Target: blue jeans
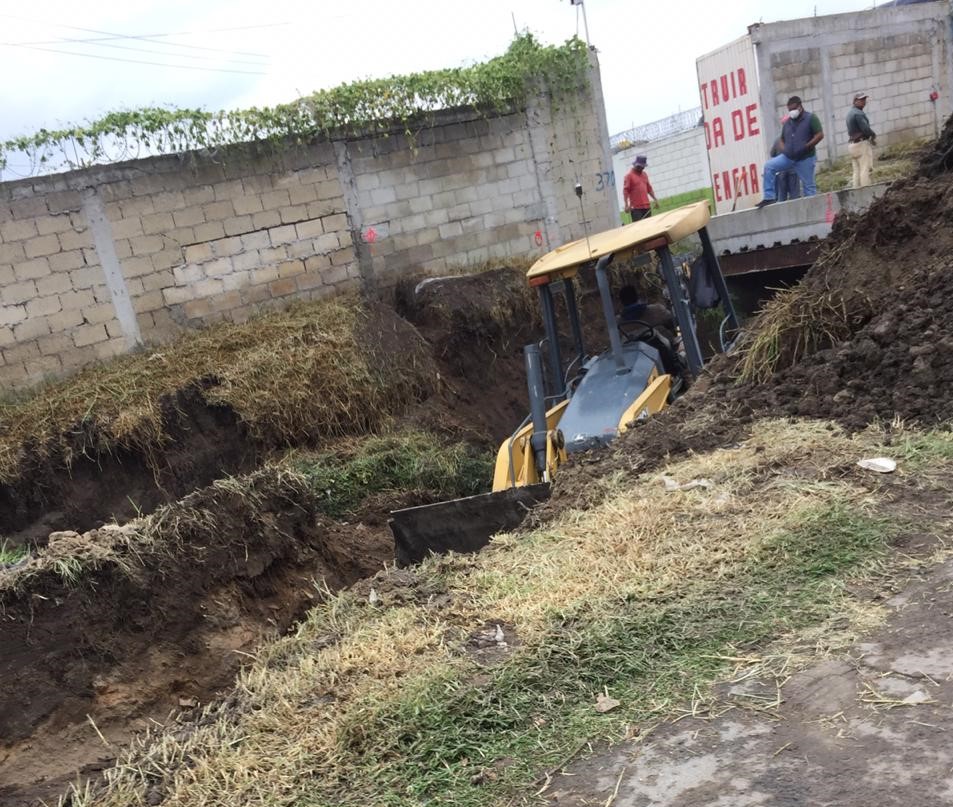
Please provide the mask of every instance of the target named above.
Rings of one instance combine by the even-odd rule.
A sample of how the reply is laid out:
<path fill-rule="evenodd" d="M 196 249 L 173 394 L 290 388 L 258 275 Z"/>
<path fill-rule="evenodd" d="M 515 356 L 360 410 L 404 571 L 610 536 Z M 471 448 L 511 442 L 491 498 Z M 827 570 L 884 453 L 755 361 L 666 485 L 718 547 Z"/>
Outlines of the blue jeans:
<path fill-rule="evenodd" d="M 797 161 L 791 160 L 787 155 L 782 154 L 768 160 L 764 166 L 764 176 L 763 181 L 764 199 L 773 200 L 777 199 L 776 188 L 776 179 L 778 172 L 791 169 L 795 170 L 802 184 L 804 197 L 816 195 L 815 171 L 816 161 L 816 156 L 808 157 Z"/>

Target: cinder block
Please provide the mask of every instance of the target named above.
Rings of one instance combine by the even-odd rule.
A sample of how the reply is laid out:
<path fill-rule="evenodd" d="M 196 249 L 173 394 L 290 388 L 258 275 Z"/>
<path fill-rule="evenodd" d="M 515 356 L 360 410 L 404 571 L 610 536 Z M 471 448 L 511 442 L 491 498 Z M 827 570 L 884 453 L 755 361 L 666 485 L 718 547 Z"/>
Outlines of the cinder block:
<path fill-rule="evenodd" d="M 266 230 L 280 225 L 280 216 L 277 210 L 266 210 L 260 213 L 253 214 L 252 219 L 252 224 L 255 230 Z"/>
<path fill-rule="evenodd" d="M 251 282 L 251 271 L 236 271 L 222 278 L 225 291 L 231 291 L 244 288 Z"/>
<path fill-rule="evenodd" d="M 72 225 L 68 215 L 49 215 L 39 217 L 34 220 L 40 235 L 56 234 L 72 230 Z"/>
<path fill-rule="evenodd" d="M 337 179 L 333 179 L 316 184 L 316 190 L 319 201 L 334 200 L 341 198 L 341 187 Z"/>
<path fill-rule="evenodd" d="M 294 278 L 289 277 L 279 279 L 272 282 L 268 285 L 269 292 L 274 297 L 280 297 L 295 293 L 297 289 Z"/>
<path fill-rule="evenodd" d="M 299 291 L 308 291 L 323 285 L 322 271 L 309 271 L 299 275 L 296 279 L 296 285 Z"/>
<path fill-rule="evenodd" d="M 70 351 L 74 346 L 73 340 L 70 334 L 54 331 L 54 333 L 48 336 L 42 337 L 37 340 L 37 346 L 40 353 L 45 356 L 54 355 L 58 355 Z M 0 344 L 2 344 L 2 339 L 0 339 Z"/>
<path fill-rule="evenodd" d="M 238 197 L 242 196 L 245 191 L 241 179 L 236 179 L 223 182 L 217 183 L 214 185 L 215 201 L 231 201 Z"/>
<path fill-rule="evenodd" d="M 152 258 L 148 256 L 139 256 L 125 259 L 121 263 L 122 271 L 125 278 L 135 278 L 150 274 L 155 270 L 155 267 Z"/>
<path fill-rule="evenodd" d="M 83 324 L 83 312 L 76 308 L 66 311 L 61 311 L 48 317 L 51 332 L 58 333 L 71 330 L 77 326 Z"/>
<path fill-rule="evenodd" d="M 186 208 L 187 203 L 185 201 L 184 194 L 179 191 L 165 191 L 151 196 L 155 213 L 168 213 L 174 211 L 181 211 Z M 145 216 L 143 219 L 145 225 Z"/>
<path fill-rule="evenodd" d="M 46 316 L 28 316 L 28 319 L 14 326 L 14 335 L 17 342 L 22 344 L 50 333 L 50 327 Z"/>
<path fill-rule="evenodd" d="M 197 282 L 193 287 L 195 297 L 210 297 L 222 293 L 224 289 L 224 283 L 219 279 L 208 279 Z"/>
<path fill-rule="evenodd" d="M 108 322 L 115 318 L 115 311 L 111 303 L 104 302 L 100 302 L 82 309 L 82 314 L 86 322 L 90 324 L 100 324 Z"/>
<path fill-rule="evenodd" d="M 302 273 L 305 271 L 304 262 L 300 260 L 292 260 L 281 263 L 277 266 L 279 279 L 289 277 L 293 277 Z"/>
<path fill-rule="evenodd" d="M 325 270 L 322 277 L 323 283 L 326 285 L 333 285 L 347 279 L 348 278 L 347 267 L 346 265 L 338 265 Z"/>
<path fill-rule="evenodd" d="M 193 264 L 199 264 L 211 259 L 213 255 L 211 242 L 204 242 L 187 246 L 184 249 L 184 258 L 186 262 Z"/>
<path fill-rule="evenodd" d="M 331 265 L 330 257 L 327 255 L 314 255 L 305 259 L 305 268 L 307 273 L 319 272 Z"/>
<path fill-rule="evenodd" d="M 264 209 L 260 198 L 254 194 L 249 194 L 244 192 L 240 195 L 236 195 L 232 200 L 235 213 L 240 216 L 253 214 L 260 212 Z"/>
<path fill-rule="evenodd" d="M 34 219 L 40 216 L 46 215 L 49 211 L 44 197 L 40 196 L 31 196 L 14 201 L 10 204 L 10 208 L 12 215 L 15 219 Z"/>
<path fill-rule="evenodd" d="M 17 281 L 26 281 L 44 277 L 49 275 L 51 271 L 49 261 L 46 257 L 43 257 L 32 260 L 24 261 L 15 265 L 14 270 Z"/>
<path fill-rule="evenodd" d="M 12 347 L 4 349 L 3 354 L 6 361 L 9 364 L 37 359 L 41 356 L 37 342 L 33 340 L 23 343 L 18 340 L 16 334 L 16 329 L 14 329 L 14 338 L 17 343 Z"/>
<path fill-rule="evenodd" d="M 295 225 L 295 230 L 297 234 L 297 238 L 302 240 L 316 237 L 324 234 L 325 230 L 321 219 L 302 221 Z"/>
<path fill-rule="evenodd" d="M 112 338 L 105 342 L 98 343 L 94 347 L 96 358 L 101 361 L 105 361 L 109 359 L 125 353 L 127 349 L 124 338 L 119 338 L 123 335 L 113 333 L 112 329 L 118 327 L 118 322 L 106 326 Z"/>
<path fill-rule="evenodd" d="M 220 256 L 229 256 L 234 255 L 242 251 L 243 247 L 240 237 L 231 237 L 216 241 L 211 242 L 214 254 Z"/>
<path fill-rule="evenodd" d="M 202 299 L 198 300 L 190 300 L 185 303 L 183 308 L 185 316 L 191 320 L 203 319 L 211 313 L 211 301 L 208 299 Z"/>
<path fill-rule="evenodd" d="M 187 285 L 197 282 L 205 277 L 203 265 L 187 264 L 171 269 L 175 285 Z"/>
<path fill-rule="evenodd" d="M 278 273 L 277 266 L 266 266 L 251 270 L 251 284 L 256 286 L 269 283 L 278 279 Z"/>
<path fill-rule="evenodd" d="M 0 301 L 7 306 L 20 304 L 32 299 L 36 296 L 36 286 L 33 280 L 29 280 L 12 284 L 0 289 Z"/>
<path fill-rule="evenodd" d="M 94 245 L 92 236 L 88 229 L 82 230 L 73 230 L 66 232 L 60 233 L 58 237 L 62 250 L 66 251 L 82 249 L 92 249 Z M 113 232 L 114 238 L 120 238 Z"/>
<path fill-rule="evenodd" d="M 292 187 L 288 189 L 290 201 L 292 205 L 303 205 L 318 200 L 318 195 L 317 188 L 311 184 Z"/>
<path fill-rule="evenodd" d="M 195 205 L 184 209 L 170 211 L 176 227 L 192 227 L 198 224 L 205 223 L 206 219 L 201 205 Z"/>
<path fill-rule="evenodd" d="M 204 204 L 202 208 L 207 222 L 220 222 L 235 216 L 235 211 L 231 200 L 225 200 Z"/>
<path fill-rule="evenodd" d="M 72 290 L 72 283 L 67 271 L 60 271 L 39 279 L 36 282 L 37 292 L 38 296 L 44 297 L 53 294 L 58 294 L 70 291 Z"/>
<path fill-rule="evenodd" d="M 279 189 L 261 194 L 260 200 L 265 211 L 277 211 L 283 208 L 291 205 L 290 198 L 288 191 L 284 189 Z"/>
<path fill-rule="evenodd" d="M 166 232 L 174 229 L 176 225 L 171 214 L 164 212 L 144 215 L 141 218 L 142 233 L 146 235 L 152 235 Z"/>
<path fill-rule="evenodd" d="M 260 253 L 256 250 L 249 250 L 241 253 L 232 257 L 232 261 L 233 267 L 236 272 L 258 268 L 261 264 Z"/>
<path fill-rule="evenodd" d="M 214 200 L 215 196 L 213 188 L 208 185 L 204 185 L 185 189 L 182 193 L 183 199 L 183 204 L 188 206 L 205 204 Z"/>
<path fill-rule="evenodd" d="M 262 265 L 276 263 L 280 262 L 288 258 L 287 246 L 280 246 L 260 250 L 259 255 Z"/>
<path fill-rule="evenodd" d="M 322 218 L 322 225 L 324 233 L 330 233 L 349 229 L 348 217 L 344 212 L 339 214 L 327 215 Z"/>
<path fill-rule="evenodd" d="M 66 292 L 59 295 L 62 308 L 65 311 L 78 311 L 97 302 L 91 288 L 81 290 L 75 290 L 71 292 Z"/>
<path fill-rule="evenodd" d="M 165 245 L 163 238 L 158 235 L 145 235 L 130 238 L 129 240 L 131 251 L 134 256 L 149 256 L 162 251 Z M 163 216 L 168 214 L 159 214 Z"/>
<path fill-rule="evenodd" d="M 58 238 L 54 233 L 50 235 L 36 237 L 24 243 L 24 250 L 27 258 L 35 258 L 47 256 L 59 252 L 61 248 Z"/>
<path fill-rule="evenodd" d="M 286 225 L 284 226 L 276 227 L 269 229 L 269 237 L 272 245 L 276 246 L 289 243 L 295 241 L 298 237 L 294 225 Z"/>
<path fill-rule="evenodd" d="M 313 244 L 314 252 L 318 254 L 324 254 L 340 248 L 340 242 L 336 232 L 329 232 L 313 240 Z"/>
<path fill-rule="evenodd" d="M 183 287 L 175 286 L 162 289 L 162 295 L 167 305 L 174 305 L 181 304 L 193 299 L 194 293 L 191 287 Z"/>
<path fill-rule="evenodd" d="M 0 305 L 0 326 L 11 326 L 21 322 L 27 318 L 26 309 L 24 304 L 18 305 Z"/>
<path fill-rule="evenodd" d="M 111 222 L 111 230 L 113 238 L 117 239 L 126 238 L 131 238 L 137 236 L 141 236 L 144 232 L 141 218 L 135 217 Z"/>
<path fill-rule="evenodd" d="M 340 212 L 343 208 L 343 202 L 338 198 L 333 200 L 320 200 L 317 202 L 308 203 L 307 208 L 307 213 L 309 218 L 320 218 Z"/>
<path fill-rule="evenodd" d="M 308 218 L 306 205 L 302 204 L 279 209 L 279 216 L 283 224 L 293 224 Z"/>
<path fill-rule="evenodd" d="M 226 219 L 223 223 L 225 231 L 228 236 L 235 236 L 242 235 L 251 231 L 254 229 L 253 220 L 251 215 L 243 215 Z"/>
<path fill-rule="evenodd" d="M 161 290 L 156 290 L 137 296 L 132 301 L 134 309 L 137 314 L 153 311 L 158 309 L 164 307 L 165 303 Z"/>
<path fill-rule="evenodd" d="M 221 277 L 234 271 L 232 261 L 230 257 L 223 257 L 204 264 L 202 268 L 207 277 Z"/>
<path fill-rule="evenodd" d="M 61 311 L 61 304 L 58 295 L 52 295 L 44 297 L 38 297 L 26 303 L 26 308 L 27 316 L 31 318 L 52 315 Z"/>
<path fill-rule="evenodd" d="M 160 290 L 167 287 L 173 286 L 175 283 L 172 269 L 166 269 L 161 271 L 157 271 L 149 275 L 144 276 L 139 279 L 142 284 L 143 292 L 147 293 L 151 291 Z"/>
<path fill-rule="evenodd" d="M 196 240 L 200 242 L 205 241 L 209 241 L 225 237 L 225 232 L 222 222 L 218 221 L 209 221 L 204 224 L 198 225 L 195 227 Z"/>
<path fill-rule="evenodd" d="M 345 265 L 354 262 L 356 259 L 353 249 L 349 248 L 340 249 L 330 254 L 331 262 L 333 266 Z"/>

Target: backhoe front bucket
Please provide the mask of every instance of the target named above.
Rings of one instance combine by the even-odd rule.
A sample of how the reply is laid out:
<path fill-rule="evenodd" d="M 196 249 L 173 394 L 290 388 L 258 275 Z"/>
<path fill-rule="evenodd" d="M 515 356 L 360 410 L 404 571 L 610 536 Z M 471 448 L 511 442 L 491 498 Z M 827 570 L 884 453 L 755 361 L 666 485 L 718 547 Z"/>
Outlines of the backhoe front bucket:
<path fill-rule="evenodd" d="M 389 523 L 395 539 L 397 565 L 405 566 L 419 562 L 431 553 L 440 554 L 448 552 L 473 553 L 484 547 L 494 534 L 511 530 L 518 526 L 533 507 L 549 498 L 551 487 L 547 484 L 536 484 L 427 505 L 392 511 Z"/>

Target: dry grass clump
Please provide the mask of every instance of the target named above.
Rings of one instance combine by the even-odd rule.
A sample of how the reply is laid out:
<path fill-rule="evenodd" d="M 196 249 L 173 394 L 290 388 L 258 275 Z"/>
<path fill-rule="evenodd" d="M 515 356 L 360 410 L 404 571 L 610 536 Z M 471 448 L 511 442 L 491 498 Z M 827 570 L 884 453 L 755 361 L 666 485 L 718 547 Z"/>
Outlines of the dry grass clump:
<path fill-rule="evenodd" d="M 81 534 L 69 531 L 54 533 L 54 538 L 26 564 L 0 573 L 0 597 L 17 598 L 22 592 L 34 590 L 42 579 L 57 580 L 71 587 L 89 580 L 95 585 L 95 573 L 107 567 L 115 570 L 122 577 L 145 581 L 205 562 L 218 550 L 225 548 L 229 557 L 244 562 L 250 547 L 286 544 L 289 552 L 294 542 L 291 536 L 281 533 L 289 525 L 282 520 L 281 508 L 292 504 L 294 517 L 303 522 L 320 510 L 320 495 L 302 474 L 280 464 L 268 466 L 245 476 L 220 479 L 172 504 L 162 506 L 149 515 L 122 525 L 108 524 Z M 223 569 L 219 558 L 209 576 L 229 575 L 233 570 Z"/>
<path fill-rule="evenodd" d="M 739 373 L 740 380 L 766 383 L 777 370 L 794 365 L 803 357 L 849 336 L 849 322 L 845 304 L 834 292 L 819 296 L 814 289 L 799 285 L 780 292 L 767 302 L 750 329 L 743 344 Z"/>
<path fill-rule="evenodd" d="M 16 479 L 22 461 L 54 457 L 68 466 L 76 456 L 130 449 L 148 454 L 167 439 L 167 429 L 184 397 L 195 393 L 208 405 L 228 407 L 237 414 L 253 438 L 267 444 L 289 443 L 304 438 L 366 432 L 421 394 L 433 377 L 422 341 L 409 329 L 395 336 L 398 319 L 367 308 L 354 299 L 333 299 L 270 313 L 242 324 L 227 323 L 188 333 L 169 345 L 116 359 L 40 389 L 25 401 L 0 404 L 0 483 Z"/>
<path fill-rule="evenodd" d="M 105 787 L 75 795 L 73 805 L 128 805 L 157 796 L 164 805 L 198 807 L 221 804 L 412 805 L 436 799 L 459 805 L 493 804 L 529 785 L 537 774 L 589 736 L 612 736 L 628 720 L 670 713 L 676 700 L 712 674 L 727 648 L 769 637 L 776 627 L 819 618 L 838 601 L 841 575 L 857 571 L 893 530 L 873 513 L 874 499 L 861 477 L 844 472 L 861 456 L 882 451 L 881 435 L 872 431 L 852 436 L 818 422 L 760 422 L 744 445 L 675 463 L 653 478 L 634 482 L 619 476 L 605 502 L 586 511 L 567 511 L 555 522 L 526 535 L 498 537 L 490 549 L 476 556 L 431 558 L 408 580 L 407 573 L 383 574 L 359 591 L 342 592 L 315 609 L 295 634 L 268 646 L 237 682 L 234 707 L 214 707 L 184 736 L 159 735 L 132 752 L 108 775 Z M 466 651 L 467 639 L 490 624 L 506 624 L 519 637 L 519 647 L 504 647 L 501 666 L 487 670 Z M 591 707 L 595 694 L 608 687 L 627 704 L 616 717 L 597 715 Z M 662 484 L 666 476 L 681 482 L 704 478 L 707 486 L 672 492 Z"/>

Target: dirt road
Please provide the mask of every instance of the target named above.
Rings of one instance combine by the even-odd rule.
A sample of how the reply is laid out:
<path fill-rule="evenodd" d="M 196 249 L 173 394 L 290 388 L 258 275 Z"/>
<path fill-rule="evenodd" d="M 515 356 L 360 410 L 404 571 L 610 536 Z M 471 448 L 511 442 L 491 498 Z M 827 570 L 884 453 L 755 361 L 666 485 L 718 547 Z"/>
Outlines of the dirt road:
<path fill-rule="evenodd" d="M 615 807 L 747 807 L 771 806 L 850 807 L 928 807 L 953 804 L 953 561 L 945 561 L 887 603 L 894 609 L 887 623 L 841 658 L 827 658 L 791 676 L 778 690 L 777 682 L 754 679 L 720 688 L 722 703 L 772 704 L 780 694 L 780 706 L 756 710 L 734 707 L 715 719 L 687 718 L 665 725 L 641 742 L 628 742 L 569 767 L 545 790 L 550 804 L 565 807 L 608 805 Z"/>

